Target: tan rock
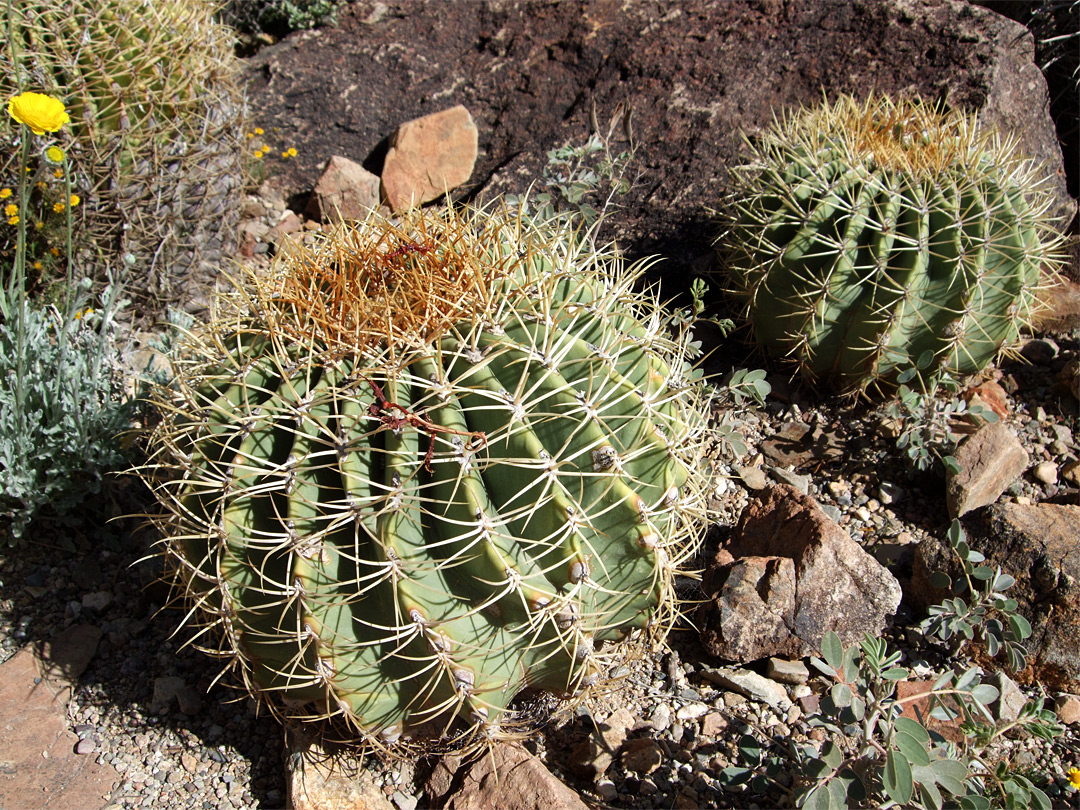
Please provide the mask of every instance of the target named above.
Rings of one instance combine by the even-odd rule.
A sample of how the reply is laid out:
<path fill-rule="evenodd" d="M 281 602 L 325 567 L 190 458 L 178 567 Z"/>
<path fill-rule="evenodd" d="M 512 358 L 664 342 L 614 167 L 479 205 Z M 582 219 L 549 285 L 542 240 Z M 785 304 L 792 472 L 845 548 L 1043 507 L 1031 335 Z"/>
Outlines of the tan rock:
<path fill-rule="evenodd" d="M 287 784 L 290 806 L 294 810 L 395 810 L 370 773 L 362 768 L 362 763 L 344 755 L 332 756 L 312 739 L 300 734 L 290 734 L 290 754 L 287 758 Z"/>
<path fill-rule="evenodd" d="M 649 774 L 659 768 L 663 760 L 663 750 L 657 741 L 651 738 L 640 738 L 628 741 L 624 745 L 621 759 L 623 767 L 627 770 L 634 771 L 641 775 Z"/>
<path fill-rule="evenodd" d="M 946 497 L 950 516 L 954 518 L 995 502 L 1000 496 L 1025 470 L 1029 461 L 1029 456 L 1011 429 L 999 421 L 983 426 L 960 444 L 955 456 L 961 472 L 948 474 L 946 484 Z"/>
<path fill-rule="evenodd" d="M 1058 717 L 1059 722 L 1066 725 L 1071 725 L 1080 723 L 1080 696 L 1068 694 L 1062 694 L 1057 697 L 1054 702 L 1054 709 Z"/>
<path fill-rule="evenodd" d="M 585 810 L 587 806 L 576 793 L 552 774 L 540 760 L 522 748 L 509 744 L 499 744 L 480 756 L 470 765 L 462 765 L 457 757 L 448 757 L 439 763 L 428 784 L 428 799 L 447 810 Z M 446 795 L 457 777 L 453 776 L 463 767 L 468 767 L 458 790 Z"/>
<path fill-rule="evenodd" d="M 638 718 L 628 709 L 624 707 L 615 711 L 605 720 L 599 723 L 594 733 L 590 735 L 589 739 L 577 746 L 572 752 L 570 766 L 575 773 L 581 776 L 597 779 L 603 776 L 612 763 L 630 730 L 636 723 Z"/>
<path fill-rule="evenodd" d="M 384 163 L 381 181 L 383 198 L 393 211 L 398 212 L 437 198 L 467 181 L 471 175 L 476 161 L 478 142 L 478 130 L 468 110 L 462 105 L 410 121 L 399 127 L 392 137 Z"/>
<path fill-rule="evenodd" d="M 341 156 L 333 156 L 328 161 L 309 201 L 306 213 L 311 217 L 326 222 L 363 219 L 379 206 L 380 182 L 379 178 L 354 161 Z"/>
<path fill-rule="evenodd" d="M 52 677 L 27 647 L 0 666 L 0 764 L 0 806 L 6 810 L 65 810 L 69 808 L 96 808 L 107 804 L 119 776 L 111 766 L 98 764 L 95 756 L 79 756 L 75 750 L 79 740 L 69 727 L 66 705 L 72 691 L 66 676 L 73 671 L 70 667 L 60 677 Z"/>

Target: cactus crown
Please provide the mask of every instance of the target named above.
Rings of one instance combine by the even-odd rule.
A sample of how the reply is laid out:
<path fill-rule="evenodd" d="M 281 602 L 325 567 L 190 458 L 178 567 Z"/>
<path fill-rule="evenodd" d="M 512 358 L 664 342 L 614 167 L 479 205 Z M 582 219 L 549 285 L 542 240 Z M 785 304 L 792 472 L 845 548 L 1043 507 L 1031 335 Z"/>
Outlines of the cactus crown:
<path fill-rule="evenodd" d="M 190 334 L 176 368 L 177 387 L 160 393 L 165 418 L 151 439 L 150 475 L 172 474 L 155 489 L 165 509 L 165 542 L 197 620 L 220 630 L 221 648 L 253 692 L 290 717 L 345 720 L 353 737 L 386 750 L 412 745 L 417 750 L 515 736 L 527 723 L 508 703 L 526 687 L 573 698 L 600 679 L 609 641 L 660 639 L 676 616 L 673 573 L 693 551 L 705 510 L 705 482 L 699 471 L 708 407 L 705 389 L 688 385 L 692 348 L 685 332 L 668 333 L 668 318 L 654 298 L 633 289 L 643 268 L 632 268 L 567 231 L 489 210 L 440 216 L 415 210 L 393 225 L 379 218 L 337 228 L 313 248 L 298 247 L 220 302 L 209 325 Z"/>
<path fill-rule="evenodd" d="M 736 171 L 727 232 L 721 237 L 736 296 L 742 298 L 756 340 L 772 353 L 793 361 L 807 376 L 831 383 L 844 394 L 891 388 L 899 375 L 913 368 L 963 375 L 980 371 L 1018 336 L 1039 305 L 1037 291 L 1054 275 L 1060 241 L 1046 215 L 1051 201 L 1036 167 L 1016 154 L 1015 141 L 981 130 L 973 118 L 918 102 L 872 98 L 861 102 L 848 97 L 778 120 L 752 148 L 752 159 Z"/>

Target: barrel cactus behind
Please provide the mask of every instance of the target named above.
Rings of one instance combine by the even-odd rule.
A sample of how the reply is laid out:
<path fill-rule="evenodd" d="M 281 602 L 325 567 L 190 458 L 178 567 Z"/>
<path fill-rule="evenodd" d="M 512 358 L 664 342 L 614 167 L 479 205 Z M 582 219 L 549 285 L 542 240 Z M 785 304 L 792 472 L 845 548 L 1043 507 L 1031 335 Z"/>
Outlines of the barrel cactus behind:
<path fill-rule="evenodd" d="M 756 341 L 774 355 L 793 361 L 807 376 L 830 383 L 845 394 L 890 388 L 905 370 L 929 368 L 962 376 L 983 370 L 1003 348 L 1015 342 L 1038 305 L 1037 292 L 1055 272 L 1059 240 L 1045 214 L 1051 201 L 1035 166 L 1017 156 L 1014 141 L 980 131 L 972 117 L 943 111 L 918 101 L 893 102 L 881 97 L 861 102 L 847 97 L 778 121 L 752 147 L 752 160 L 736 171 L 729 226 L 722 239 L 736 294 L 743 300 Z"/>
<path fill-rule="evenodd" d="M 242 286 L 222 302 L 210 324 L 187 339 L 174 390 L 163 391 L 165 420 L 151 438 L 152 462 L 147 472 L 165 509 L 165 542 L 197 618 L 221 634 L 221 648 L 252 691 L 288 717 L 346 719 L 356 738 L 378 746 L 424 750 L 515 735 L 527 724 L 507 703 L 526 687 L 565 696 L 579 695 L 604 674 L 605 641 L 660 639 L 676 615 L 673 572 L 693 551 L 704 518 L 705 480 L 699 469 L 709 402 L 687 359 L 694 351 L 683 333 L 668 334 L 668 318 L 652 296 L 633 291 L 640 272 L 562 231 L 505 214 L 477 211 L 444 217 L 414 211 L 396 225 L 377 218 L 337 230 L 316 246 L 279 257 L 270 277 Z"/>
<path fill-rule="evenodd" d="M 229 248 L 230 230 L 237 220 L 242 180 L 243 99 L 236 81 L 232 31 L 212 21 L 216 4 L 205 0 L 120 0 L 104 4 L 90 0 L 11 4 L 3 23 L 8 35 L 0 53 L 0 91 L 5 99 L 23 89 L 47 93 L 66 103 L 74 142 L 67 151 L 77 189 L 82 199 L 79 245 L 93 244 L 81 259 L 114 267 L 120 257 L 134 258 L 135 277 L 127 279 L 129 292 L 156 309 L 186 299 L 192 285 L 209 283 Z M 9 144 L 4 157 L 19 154 L 9 143 L 19 134 L 14 129 L 0 134 Z M 3 174 L 12 175 L 12 163 Z"/>

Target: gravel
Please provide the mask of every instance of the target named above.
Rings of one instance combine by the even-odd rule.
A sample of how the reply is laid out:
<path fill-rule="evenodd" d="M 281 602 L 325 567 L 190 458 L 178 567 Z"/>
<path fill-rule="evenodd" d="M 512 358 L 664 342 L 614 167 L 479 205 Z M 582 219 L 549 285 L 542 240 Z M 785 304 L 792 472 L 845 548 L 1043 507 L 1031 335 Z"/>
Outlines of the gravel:
<path fill-rule="evenodd" d="M 99 526 L 37 526 L 28 546 L 0 553 L 0 660 L 73 624 L 88 621 L 104 631 L 97 653 L 80 679 L 69 708 L 71 727 L 79 737 L 78 752 L 114 766 L 122 780 L 108 808 L 281 808 L 286 803 L 284 730 L 220 672 L 220 662 L 195 649 L 164 584 L 161 559 L 153 555 L 154 532 L 133 518 Z M 617 808 L 724 807 L 746 806 L 718 782 L 720 771 L 734 764 L 738 739 L 750 726 L 779 739 L 817 745 L 824 737 L 805 722 L 815 696 L 810 684 L 772 684 L 787 691 L 784 701 L 753 699 L 717 683 L 716 664 L 701 648 L 691 627 L 680 626 L 672 633 L 669 650 L 654 652 L 623 668 L 618 689 L 591 699 L 569 716 L 555 720 L 529 746 L 582 794 Z M 713 496 L 718 522 L 707 538 L 698 563 L 703 566 L 732 527 L 763 471 L 812 495 L 835 520 L 884 563 L 903 570 L 916 543 L 928 536 L 943 536 L 948 523 L 942 482 L 913 472 L 903 460 L 878 413 L 869 408 L 787 401 L 785 379 L 776 377 L 774 395 L 763 408 L 748 408 L 738 414 L 750 457 L 718 464 L 724 479 Z M 1059 471 L 1077 459 L 1077 403 L 1054 389 L 1052 381 L 1065 364 L 1079 355 L 1080 331 L 1028 351 L 1037 363 L 1003 363 L 1003 381 L 1013 400 L 1010 422 L 1031 455 L 1033 470 L 1013 484 L 1004 497 L 1024 504 L 1052 499 L 1076 502 L 1075 485 L 1063 480 Z M 603 718 L 622 706 L 642 720 L 630 735 L 632 758 L 650 772 L 628 770 L 619 758 L 597 782 L 570 776 L 568 754 L 593 729 L 593 718 Z M 756 448 L 795 419 L 845 438 L 847 451 L 798 472 L 768 465 Z M 1066 769 L 1080 764 L 1080 726 L 1051 744 L 1031 739 L 1006 740 L 1002 749 L 1015 763 L 1052 775 L 1061 786 Z M 372 764 L 386 795 L 399 810 L 413 810 L 421 798 L 411 763 Z M 905 664 L 933 672 L 936 658 L 918 633 L 904 626 L 920 619 L 902 608 L 897 625 L 886 636 L 905 653 Z M 136 514 L 147 508 L 141 483 L 124 477 L 111 484 L 116 514 Z M 719 375 L 752 362 L 744 349 L 730 347 L 713 362 Z M 683 580 L 685 595 L 695 595 L 693 579 Z M 764 673 L 764 662 L 749 668 Z"/>

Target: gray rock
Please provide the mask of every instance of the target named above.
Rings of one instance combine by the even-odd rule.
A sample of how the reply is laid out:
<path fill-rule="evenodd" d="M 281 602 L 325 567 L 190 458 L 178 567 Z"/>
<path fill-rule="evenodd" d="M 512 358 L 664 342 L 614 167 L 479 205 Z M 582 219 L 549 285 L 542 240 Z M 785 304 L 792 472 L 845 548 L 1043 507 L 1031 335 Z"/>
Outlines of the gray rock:
<path fill-rule="evenodd" d="M 728 668 L 715 668 L 701 671 L 703 676 L 712 682 L 752 699 L 764 702 L 774 709 L 785 712 L 792 704 L 784 687 L 770 679 L 748 670 Z"/>
<path fill-rule="evenodd" d="M 795 685 L 808 683 L 809 671 L 806 665 L 800 660 L 786 660 L 773 657 L 766 662 L 766 676 L 773 680 L 782 683 Z"/>
<path fill-rule="evenodd" d="M 769 485 L 768 478 L 764 470 L 760 467 L 751 466 L 733 465 L 732 468 L 746 487 L 752 490 L 761 490 Z"/>
<path fill-rule="evenodd" d="M 189 688 L 183 678 L 178 676 L 163 676 L 154 679 L 153 692 L 150 709 L 152 713 L 160 714 L 169 711 L 177 697 L 179 692 Z"/>
<path fill-rule="evenodd" d="M 954 456 L 961 472 L 948 474 L 946 484 L 946 495 L 949 514 L 954 518 L 995 502 L 1005 491 L 1025 470 L 1029 461 L 1028 454 L 1011 429 L 1000 421 L 984 425 L 960 444 Z"/>
<path fill-rule="evenodd" d="M 98 613 L 104 612 L 112 603 L 114 598 L 112 594 L 106 591 L 99 591 L 90 593 L 84 595 L 81 600 L 81 605 L 83 609 L 92 611 Z"/>
<path fill-rule="evenodd" d="M 808 494 L 811 480 L 810 476 L 798 474 L 780 467 L 769 467 L 769 475 L 780 483 L 789 485 L 804 495 Z"/>
<path fill-rule="evenodd" d="M 1009 723 L 1014 721 L 1018 718 L 1020 711 L 1027 701 L 1027 698 L 1016 683 L 1004 672 L 999 671 L 994 673 L 988 680 L 990 684 L 997 688 L 999 693 L 998 699 L 989 707 L 996 720 L 1002 723 Z"/>

